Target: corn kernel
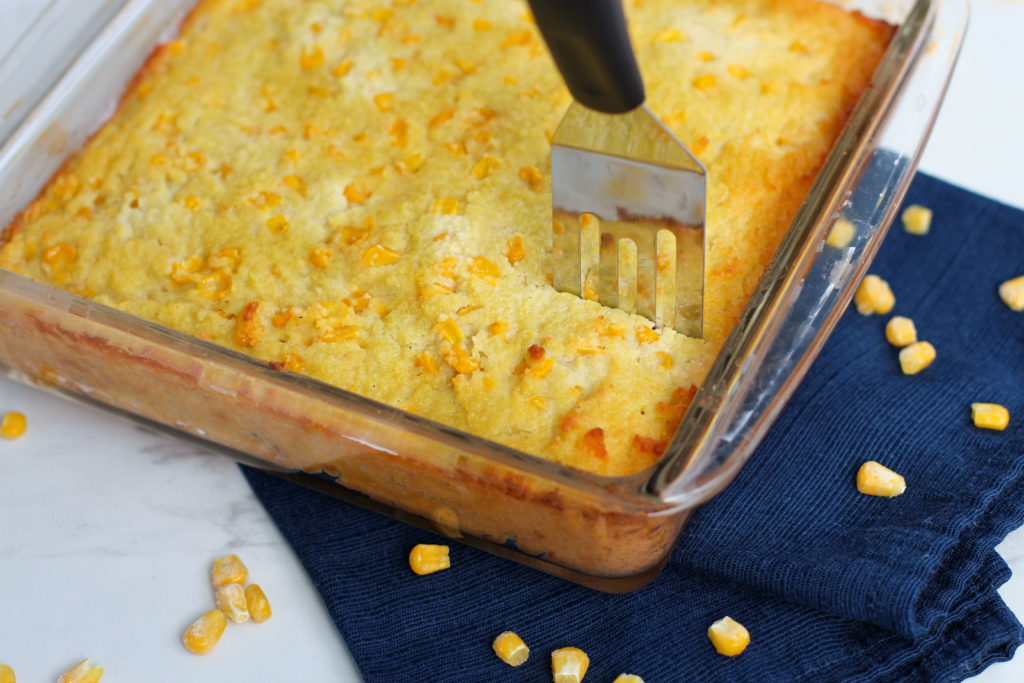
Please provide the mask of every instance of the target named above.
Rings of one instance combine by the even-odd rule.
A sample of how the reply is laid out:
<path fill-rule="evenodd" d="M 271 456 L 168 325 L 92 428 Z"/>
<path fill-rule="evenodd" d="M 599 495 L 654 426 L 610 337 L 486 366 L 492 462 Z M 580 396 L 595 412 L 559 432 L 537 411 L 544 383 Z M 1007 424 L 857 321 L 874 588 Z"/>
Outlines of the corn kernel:
<path fill-rule="evenodd" d="M 332 325 L 320 329 L 318 335 L 319 340 L 326 343 L 331 343 L 353 339 L 358 335 L 361 327 L 354 325 Z"/>
<path fill-rule="evenodd" d="M 580 683 L 589 667 L 589 657 L 580 649 L 573 647 L 567 647 L 554 650 L 551 654 L 553 679 L 554 683 Z"/>
<path fill-rule="evenodd" d="M 281 196 L 275 193 L 267 191 L 260 191 L 252 200 L 255 206 L 261 210 L 266 210 L 274 207 L 281 203 L 282 199 Z"/>
<path fill-rule="evenodd" d="M 380 93 L 373 98 L 375 104 L 381 112 L 386 112 L 391 111 L 394 107 L 394 95 L 391 93 Z"/>
<path fill-rule="evenodd" d="M 258 313 L 259 302 L 253 301 L 247 304 L 241 313 L 236 319 L 236 327 L 233 340 L 240 346 L 250 348 L 260 344 L 265 333 L 265 327 Z"/>
<path fill-rule="evenodd" d="M 314 45 L 310 48 L 303 47 L 300 57 L 300 64 L 302 68 L 308 70 L 313 69 L 321 65 L 324 61 L 324 54 L 322 48 L 318 45 Z"/>
<path fill-rule="evenodd" d="M 436 127 L 445 123 L 453 118 L 454 112 L 454 108 L 448 108 L 431 118 L 428 125 L 431 127 Z"/>
<path fill-rule="evenodd" d="M 471 273 L 492 284 L 500 277 L 500 270 L 497 265 L 488 259 L 481 256 L 473 259 L 468 268 Z"/>
<path fill-rule="evenodd" d="M 417 153 L 406 158 L 396 163 L 395 167 L 398 172 L 404 175 L 406 175 L 414 172 L 424 164 L 424 157 L 420 154 Z"/>
<path fill-rule="evenodd" d="M 333 253 L 330 248 L 322 246 L 318 246 L 311 251 L 310 258 L 311 262 L 318 268 L 326 268 L 332 259 Z"/>
<path fill-rule="evenodd" d="M 904 230 L 910 234 L 921 235 L 927 234 L 930 228 L 932 217 L 932 211 L 925 207 L 918 205 L 912 205 L 905 208 L 901 215 Z"/>
<path fill-rule="evenodd" d="M 835 222 L 825 242 L 833 248 L 842 249 L 848 246 L 855 235 L 856 230 L 854 224 L 848 220 L 840 218 Z"/>
<path fill-rule="evenodd" d="M 439 332 L 444 339 L 451 343 L 458 343 L 464 339 L 464 335 L 461 329 L 455 321 L 449 317 L 439 322 L 437 327 Z"/>
<path fill-rule="evenodd" d="M 460 142 L 450 142 L 443 145 L 448 152 L 454 156 L 464 156 L 467 152 L 464 144 Z"/>
<path fill-rule="evenodd" d="M 424 370 L 426 373 L 435 374 L 440 370 L 437 361 L 430 355 L 426 352 L 422 352 L 417 357 L 415 362 L 417 366 Z"/>
<path fill-rule="evenodd" d="M 657 331 L 644 325 L 636 327 L 636 338 L 638 342 L 642 344 L 647 343 L 651 343 L 659 340 L 660 336 Z"/>
<path fill-rule="evenodd" d="M 244 592 L 248 611 L 253 621 L 257 623 L 261 623 L 267 621 L 272 615 L 271 608 L 264 592 L 258 584 L 251 584 L 245 587 Z"/>
<path fill-rule="evenodd" d="M 909 375 L 916 374 L 929 366 L 934 360 L 936 356 L 936 351 L 931 343 L 924 341 L 917 341 L 903 348 L 899 353 L 899 362 L 903 373 Z"/>
<path fill-rule="evenodd" d="M 282 361 L 287 369 L 293 372 L 300 373 L 304 372 L 305 368 L 305 360 L 298 354 L 289 352 L 284 354 L 282 357 Z"/>
<path fill-rule="evenodd" d="M 986 403 L 971 403 L 972 420 L 975 426 L 982 428 L 998 430 L 1003 430 L 1008 425 L 1009 417 L 1009 411 L 1003 406 L 998 404 Z"/>
<path fill-rule="evenodd" d="M 644 683 L 643 679 L 639 676 L 632 674 L 627 674 L 623 673 L 616 677 L 612 683 Z"/>
<path fill-rule="evenodd" d="M 25 415 L 19 412 L 11 411 L 3 414 L 2 418 L 0 418 L 0 437 L 13 440 L 23 435 L 27 427 L 27 421 Z"/>
<path fill-rule="evenodd" d="M 241 262 L 241 254 L 239 249 L 234 247 L 228 247 L 219 250 L 210 256 L 207 260 L 209 267 L 214 269 L 229 268 L 236 268 Z"/>
<path fill-rule="evenodd" d="M 363 264 L 367 267 L 377 267 L 391 265 L 397 262 L 401 256 L 399 252 L 383 246 L 383 245 L 376 244 L 366 249 L 363 253 L 361 259 Z"/>
<path fill-rule="evenodd" d="M 900 475 L 875 461 L 867 461 L 859 468 L 856 479 L 857 490 L 864 494 L 881 497 L 895 497 L 905 492 L 906 486 L 904 478 Z"/>
<path fill-rule="evenodd" d="M 511 666 L 518 666 L 527 661 L 529 654 L 529 649 L 521 638 L 515 632 L 507 631 L 498 635 L 494 640 L 492 646 L 494 651 L 500 659 Z"/>
<path fill-rule="evenodd" d="M 854 303 L 859 313 L 863 315 L 869 315 L 873 313 L 885 314 L 892 310 L 895 303 L 895 298 L 887 282 L 875 275 L 869 275 L 863 278 L 854 296 Z"/>
<path fill-rule="evenodd" d="M 532 34 L 527 30 L 519 30 L 510 34 L 500 43 L 500 47 L 505 48 L 516 46 L 521 46 L 529 44 L 533 38 Z"/>
<path fill-rule="evenodd" d="M 370 196 L 371 192 L 355 183 L 351 183 L 344 188 L 343 193 L 348 201 L 356 204 L 365 202 Z"/>
<path fill-rule="evenodd" d="M 496 158 L 489 156 L 485 156 L 478 160 L 471 170 L 472 175 L 478 179 L 482 179 L 487 178 L 491 171 L 499 167 L 501 163 Z"/>
<path fill-rule="evenodd" d="M 717 652 L 723 655 L 731 657 L 739 654 L 745 650 L 751 640 L 746 627 L 727 616 L 714 622 L 708 629 L 708 636 Z"/>
<path fill-rule="evenodd" d="M 250 619 L 244 589 L 240 583 L 229 583 L 219 587 L 215 591 L 215 604 L 229 619 L 236 623 L 242 623 Z"/>
<path fill-rule="evenodd" d="M 346 75 L 351 69 L 353 65 L 353 61 L 350 59 L 348 59 L 343 61 L 333 68 L 332 72 L 331 72 L 334 77 L 342 77 Z"/>
<path fill-rule="evenodd" d="M 201 208 L 202 204 L 200 199 L 193 195 L 187 195 L 184 199 L 183 203 L 185 207 L 191 211 L 196 211 Z"/>
<path fill-rule="evenodd" d="M 222 635 L 227 625 L 227 617 L 222 611 L 215 609 L 207 612 L 201 616 L 187 629 L 182 638 L 183 645 L 190 651 L 196 654 L 205 654 L 211 651 Z"/>
<path fill-rule="evenodd" d="M 244 584 L 248 577 L 248 570 L 237 555 L 232 554 L 228 556 L 222 557 L 214 561 L 211 571 L 211 582 L 214 588 L 220 587 L 229 583 L 235 583 Z"/>
<path fill-rule="evenodd" d="M 289 226 L 289 222 L 286 217 L 280 214 L 277 214 L 267 219 L 266 224 L 271 231 L 277 234 L 281 234 L 285 232 Z"/>
<path fill-rule="evenodd" d="M 457 213 L 459 210 L 460 204 L 457 198 L 439 198 L 434 201 L 431 207 L 431 213 L 450 215 Z"/>
<path fill-rule="evenodd" d="M 741 65 L 735 64 L 730 64 L 727 68 L 728 73 L 735 78 L 740 79 L 746 79 L 751 75 L 749 71 Z"/>
<path fill-rule="evenodd" d="M 197 293 L 212 300 L 220 300 L 226 297 L 230 292 L 232 288 L 232 279 L 231 275 L 222 271 L 215 271 L 206 274 L 200 277 L 197 282 Z"/>
<path fill-rule="evenodd" d="M 65 243 L 59 243 L 44 250 L 41 256 L 42 268 L 48 276 L 61 283 L 67 280 L 70 268 L 78 259 L 77 248 L 73 245 Z"/>
<path fill-rule="evenodd" d="M 998 291 L 1001 298 L 1006 305 L 1015 311 L 1024 311 L 1024 275 L 1023 275 L 1004 282 L 1000 284 Z"/>
<path fill-rule="evenodd" d="M 696 78 L 693 82 L 693 86 L 699 90 L 705 92 L 717 87 L 717 78 L 712 74 L 706 74 Z"/>
<path fill-rule="evenodd" d="M 888 321 L 885 329 L 885 335 L 890 344 L 897 347 L 905 347 L 917 341 L 916 327 L 911 319 L 901 316 L 895 316 Z"/>
<path fill-rule="evenodd" d="M 507 259 L 510 265 L 514 265 L 525 258 L 526 254 L 524 245 L 521 236 L 515 235 L 507 241 L 507 245 L 508 249 L 507 254 Z"/>
<path fill-rule="evenodd" d="M 98 667 L 93 665 L 87 657 L 74 667 L 60 676 L 57 683 L 95 683 L 100 680 L 103 673 L 103 667 Z"/>
<path fill-rule="evenodd" d="M 470 374 L 479 368 L 479 362 L 471 358 L 465 349 L 460 344 L 452 347 L 449 355 L 446 359 L 456 372 L 463 374 Z"/>
<path fill-rule="evenodd" d="M 450 567 L 449 547 L 442 545 L 418 544 L 411 551 L 409 557 L 409 563 L 412 570 L 419 575 L 425 575 L 446 569 Z"/>
<path fill-rule="evenodd" d="M 685 37 L 678 29 L 670 29 L 664 29 L 660 31 L 653 36 L 653 41 L 659 43 L 671 43 L 684 41 Z"/>
<path fill-rule="evenodd" d="M 543 176 L 539 170 L 531 166 L 521 167 L 518 173 L 518 177 L 528 185 L 532 190 L 537 191 L 542 187 L 543 181 Z"/>

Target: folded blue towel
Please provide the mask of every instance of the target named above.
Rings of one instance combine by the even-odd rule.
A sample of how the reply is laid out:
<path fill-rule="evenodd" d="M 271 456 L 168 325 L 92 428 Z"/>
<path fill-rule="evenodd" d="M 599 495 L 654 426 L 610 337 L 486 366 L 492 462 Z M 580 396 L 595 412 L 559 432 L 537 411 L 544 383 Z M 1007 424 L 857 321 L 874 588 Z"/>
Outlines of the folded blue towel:
<path fill-rule="evenodd" d="M 592 662 L 587 681 L 607 683 L 623 672 L 638 674 L 650 683 L 677 681 L 958 681 L 1010 656 L 1024 638 L 1024 630 L 995 591 L 1010 573 L 993 548 L 1006 533 L 1024 523 L 1024 313 L 1011 311 L 997 296 L 998 283 L 1024 273 L 1024 213 L 925 176 L 917 176 L 906 200 L 935 210 L 931 233 L 919 237 L 893 227 L 870 271 L 889 281 L 898 299 L 893 313 L 913 318 L 920 336 L 938 349 L 935 363 L 915 377 L 901 374 L 895 349 L 883 338 L 887 317 L 847 311 L 807 376 L 756 452 L 727 490 L 695 512 L 663 573 L 647 587 L 624 596 L 597 593 L 455 543 L 451 569 L 422 578 L 410 573 L 406 555 L 415 543 L 449 541 L 245 467 L 250 483 L 305 565 L 367 681 L 550 681 L 550 650 L 571 645 L 587 651 Z M 853 484 L 858 466 L 872 458 L 905 476 L 907 492 L 891 500 L 860 495 Z M 752 635 L 749 649 L 733 659 L 717 655 L 706 637 L 707 626 L 726 614 L 745 625 Z M 532 649 L 529 662 L 514 670 L 493 656 L 490 641 L 505 629 L 517 632 Z M 1011 425 L 1003 432 L 977 429 L 970 420 L 971 402 L 998 402 L 1010 408 Z"/>

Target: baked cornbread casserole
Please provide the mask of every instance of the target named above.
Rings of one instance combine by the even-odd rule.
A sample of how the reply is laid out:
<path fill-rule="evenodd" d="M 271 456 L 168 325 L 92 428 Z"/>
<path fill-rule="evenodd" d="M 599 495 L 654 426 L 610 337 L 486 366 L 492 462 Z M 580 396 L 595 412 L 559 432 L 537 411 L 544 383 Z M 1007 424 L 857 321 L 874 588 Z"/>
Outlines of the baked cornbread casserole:
<path fill-rule="evenodd" d="M 201 0 L 175 40 L 157 49 L 111 118 L 3 234 L 0 266 L 165 325 L 476 435 L 581 469 L 614 476 L 636 472 L 652 464 L 662 452 L 887 47 L 892 27 L 831 5 L 810 0 L 635 0 L 626 7 L 647 88 L 649 105 L 708 167 L 705 337 L 700 340 L 653 328 L 649 321 L 551 288 L 549 139 L 570 100 L 522 0 L 404 0 L 382 1 Z"/>

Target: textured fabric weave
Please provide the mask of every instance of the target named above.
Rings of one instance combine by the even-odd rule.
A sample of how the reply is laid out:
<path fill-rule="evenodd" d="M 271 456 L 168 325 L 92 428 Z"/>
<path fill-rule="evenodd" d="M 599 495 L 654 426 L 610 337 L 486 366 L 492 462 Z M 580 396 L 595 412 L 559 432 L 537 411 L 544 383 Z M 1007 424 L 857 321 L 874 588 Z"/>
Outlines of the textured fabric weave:
<path fill-rule="evenodd" d="M 694 514 L 663 573 L 646 588 L 627 595 L 608 595 L 582 588 L 454 543 L 450 570 L 422 578 L 407 567 L 407 551 L 416 543 L 448 541 L 247 468 L 248 480 L 305 565 L 367 681 L 550 681 L 550 651 L 569 644 L 584 649 L 592 659 L 587 681 L 610 681 L 621 672 L 637 673 L 650 683 L 677 681 L 958 681 L 1011 654 L 1024 637 L 1024 630 L 995 592 L 1010 572 L 992 548 L 1009 531 L 1024 523 L 1024 315 L 1003 305 L 996 292 L 999 282 L 1024 273 L 1024 213 L 924 176 L 917 177 L 906 200 L 935 210 L 931 234 L 915 237 L 894 226 L 870 271 L 889 281 L 897 297 L 895 313 L 913 318 L 920 338 L 935 344 L 938 360 L 919 375 L 903 376 L 883 328 L 889 316 L 864 316 L 848 311 L 798 390 L 751 459 L 725 491 Z M 867 459 L 877 460 L 905 476 L 908 491 L 893 500 L 864 496 L 854 489 L 855 470 Z M 726 614 L 746 625 L 753 637 L 748 650 L 731 660 L 716 654 L 705 636 L 708 624 Z M 514 629 L 532 649 L 529 661 L 516 670 L 500 662 L 489 649 L 495 634 Z M 1010 409 L 1011 424 L 1003 433 L 974 428 L 968 406 L 976 401 L 1002 403 Z"/>

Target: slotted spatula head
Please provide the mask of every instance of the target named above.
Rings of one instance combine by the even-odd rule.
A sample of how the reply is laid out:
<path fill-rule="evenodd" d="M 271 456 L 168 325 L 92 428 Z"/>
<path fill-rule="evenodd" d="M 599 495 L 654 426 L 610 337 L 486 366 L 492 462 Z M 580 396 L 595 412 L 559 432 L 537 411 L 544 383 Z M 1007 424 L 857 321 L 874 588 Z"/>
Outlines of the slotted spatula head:
<path fill-rule="evenodd" d="M 557 289 L 646 316 L 660 327 L 672 327 L 685 335 L 703 336 L 703 282 L 706 173 L 699 161 L 644 105 L 645 93 L 620 0 L 529 0 L 539 28 L 566 83 L 575 99 L 552 138 L 553 242 L 553 284 Z"/>
<path fill-rule="evenodd" d="M 553 217 L 553 284 L 557 289 L 645 316 L 659 327 L 671 327 L 686 335 L 701 338 L 703 330 L 703 289 L 706 170 L 681 142 L 643 105 L 623 114 L 604 114 L 573 102 L 554 135 L 551 156 Z"/>

